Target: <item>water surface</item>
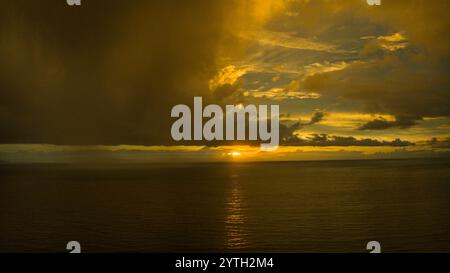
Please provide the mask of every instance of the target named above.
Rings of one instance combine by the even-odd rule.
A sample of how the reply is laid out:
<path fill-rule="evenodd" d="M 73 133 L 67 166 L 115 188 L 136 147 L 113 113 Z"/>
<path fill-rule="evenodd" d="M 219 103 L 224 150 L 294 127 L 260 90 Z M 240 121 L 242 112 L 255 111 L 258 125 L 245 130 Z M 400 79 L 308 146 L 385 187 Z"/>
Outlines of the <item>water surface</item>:
<path fill-rule="evenodd" d="M 94 165 L 48 164 L 0 164 L 0 252 L 64 252 L 67 241 L 78 240 L 84 252 L 119 252 L 242 251 L 271 252 L 365 252 L 366 242 L 373 240 L 380 241 L 385 252 L 450 251 L 450 160 L 435 160 L 338 161 L 320 162 L 230 163 L 150 164 L 100 164 Z"/>

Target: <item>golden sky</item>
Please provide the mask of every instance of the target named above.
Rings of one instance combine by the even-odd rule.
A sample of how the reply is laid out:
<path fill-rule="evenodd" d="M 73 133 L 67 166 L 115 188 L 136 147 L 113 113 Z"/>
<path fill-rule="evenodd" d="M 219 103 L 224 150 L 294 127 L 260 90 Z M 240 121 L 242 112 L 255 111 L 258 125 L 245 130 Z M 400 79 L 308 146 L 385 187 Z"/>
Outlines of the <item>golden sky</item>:
<path fill-rule="evenodd" d="M 8 160 L 18 153 L 76 153 L 80 151 L 125 152 L 146 151 L 153 158 L 173 157 L 219 159 L 251 158 L 257 160 L 336 159 L 448 155 L 450 131 L 450 41 L 449 0 L 383 0 L 381 6 L 369 6 L 365 0 L 282 0 L 104 1 L 84 1 L 81 7 L 68 7 L 64 1 L 49 0 L 37 1 L 16 0 L 3 3 L 0 14 L 0 159 Z M 193 96 L 203 96 L 205 103 L 230 104 L 279 104 L 282 113 L 281 148 L 270 156 L 247 145 L 231 147 L 219 144 L 195 143 L 188 147 L 172 142 L 170 134 L 170 109 L 177 104 L 192 104 Z"/>

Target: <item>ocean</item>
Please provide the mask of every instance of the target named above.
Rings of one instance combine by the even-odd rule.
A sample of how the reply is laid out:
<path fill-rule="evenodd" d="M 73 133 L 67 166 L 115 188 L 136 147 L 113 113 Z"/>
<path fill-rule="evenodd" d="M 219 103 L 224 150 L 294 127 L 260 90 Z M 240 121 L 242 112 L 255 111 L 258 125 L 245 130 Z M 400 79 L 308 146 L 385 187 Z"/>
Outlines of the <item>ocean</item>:
<path fill-rule="evenodd" d="M 416 159 L 412 160 L 379 160 L 351 161 L 226 163 L 124 164 L 0 164 L 0 252 L 67 252 L 66 245 L 69 241 L 79 241 L 83 252 L 365 252 L 368 241 L 379 241 L 383 252 L 450 252 L 450 159 Z"/>

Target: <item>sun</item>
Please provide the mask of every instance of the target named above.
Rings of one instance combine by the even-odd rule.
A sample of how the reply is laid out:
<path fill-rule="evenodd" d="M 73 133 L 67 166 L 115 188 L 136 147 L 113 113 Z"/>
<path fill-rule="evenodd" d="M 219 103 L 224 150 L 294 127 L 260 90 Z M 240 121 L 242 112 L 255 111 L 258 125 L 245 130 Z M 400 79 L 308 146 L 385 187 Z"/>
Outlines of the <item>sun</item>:
<path fill-rule="evenodd" d="M 231 152 L 226 155 L 228 155 L 233 157 L 237 157 L 241 156 L 241 153 L 239 152 L 233 151 L 235 152 Z"/>

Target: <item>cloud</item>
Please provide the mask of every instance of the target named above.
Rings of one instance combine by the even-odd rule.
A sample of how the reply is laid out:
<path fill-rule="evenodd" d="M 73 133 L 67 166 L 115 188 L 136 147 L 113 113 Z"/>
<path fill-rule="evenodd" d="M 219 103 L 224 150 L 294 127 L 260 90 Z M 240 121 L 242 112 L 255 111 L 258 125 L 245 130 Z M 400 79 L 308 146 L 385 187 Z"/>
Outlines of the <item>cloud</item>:
<path fill-rule="evenodd" d="M 430 140 L 425 142 L 425 145 L 429 145 L 435 148 L 440 148 L 449 149 L 450 147 L 450 137 L 448 137 L 444 139 L 433 138 Z"/>
<path fill-rule="evenodd" d="M 0 12 L 0 106 L 0 131 L 0 143 L 44 143 L 77 145 L 116 144 L 158 145 L 170 142 L 170 110 L 174 105 L 191 103 L 194 95 L 203 96 L 206 102 L 214 98 L 209 89 L 208 82 L 221 68 L 217 62 L 222 40 L 226 33 L 228 16 L 234 16 L 224 11 L 236 11 L 237 4 L 230 1 L 216 1 L 196 0 L 186 3 L 179 1 L 111 1 L 106 5 L 101 1 L 88 1 L 79 9 L 68 8 L 65 1 L 31 1 L 20 0 L 3 3 Z"/>
<path fill-rule="evenodd" d="M 358 129 L 361 130 L 383 130 L 393 128 L 400 128 L 402 129 L 409 128 L 417 124 L 417 120 L 419 120 L 418 118 L 404 117 L 399 117 L 392 121 L 387 120 L 382 117 L 379 117 L 363 125 Z"/>
<path fill-rule="evenodd" d="M 344 146 L 342 147 L 351 146 L 378 147 L 385 146 L 400 147 L 411 146 L 415 145 L 414 143 L 397 139 L 390 141 L 372 139 L 370 138 L 360 139 L 350 136 L 338 136 L 323 134 L 314 134 L 309 136 L 300 138 L 301 137 L 294 136 L 286 140 L 283 144 L 287 146 L 322 146 L 320 147 L 329 146 Z"/>
<path fill-rule="evenodd" d="M 445 11 L 450 8 L 449 1 L 434 1 L 425 5 L 418 1 L 390 1 L 375 9 L 369 9 L 357 1 L 347 1 L 343 2 L 319 1 L 297 1 L 294 6 L 304 8 L 310 16 L 298 16 L 298 31 L 307 34 L 316 30 L 320 30 L 316 35 L 326 42 L 334 37 L 340 47 L 351 46 L 359 53 L 348 60 L 348 55 L 340 55 L 347 65 L 336 71 L 320 71 L 306 77 L 300 88 L 321 94 L 323 99 L 338 101 L 350 101 L 364 106 L 361 110 L 367 113 L 395 115 L 398 120 L 394 122 L 376 120 L 363 128 L 369 129 L 374 127 L 389 128 L 393 127 L 406 128 L 411 127 L 419 118 L 428 117 L 449 116 L 450 91 L 449 71 L 447 65 L 450 55 L 450 50 L 444 34 L 450 30 L 450 23 L 443 20 Z M 326 23 L 313 19 L 320 13 L 328 18 Z M 365 37 L 357 42 L 356 36 Z M 406 119 L 401 117 L 418 117 L 413 119 Z M 418 21 L 427 23 L 417 25 Z"/>
<path fill-rule="evenodd" d="M 372 139 L 374 138 L 364 138 L 360 139 L 350 136 L 340 136 L 325 134 L 312 134 L 306 135 L 301 133 L 301 131 L 304 127 L 316 124 L 322 121 L 326 115 L 324 112 L 319 111 L 314 113 L 309 122 L 298 121 L 290 125 L 284 124 L 280 124 L 280 135 L 281 145 L 286 146 L 323 146 L 321 147 L 336 146 L 345 147 L 349 146 L 378 147 L 386 146 L 395 147 L 414 146 L 415 143 L 398 139 L 391 141 Z M 390 122 L 380 117 L 379 120 L 385 122 Z"/>
<path fill-rule="evenodd" d="M 266 47 L 253 48 L 250 60 L 267 71 L 278 71 L 284 77 L 292 77 L 296 74 L 299 84 L 297 98 L 305 98 L 304 94 L 313 94 L 318 101 L 309 104 L 322 103 L 321 109 L 346 105 L 344 111 L 358 111 L 362 113 L 390 115 L 397 117 L 397 122 L 391 122 L 376 120 L 364 127 L 368 129 L 376 127 L 407 129 L 416 124 L 421 118 L 449 116 L 450 91 L 450 81 L 448 66 L 450 52 L 447 34 L 450 30 L 450 23 L 445 18 L 450 5 L 449 1 L 439 0 L 424 4 L 420 1 L 390 1 L 377 8 L 372 8 L 361 1 L 285 1 L 285 16 L 276 16 L 271 19 L 258 37 L 266 37 Z M 259 98 L 269 98 L 280 102 L 292 100 L 293 94 L 286 95 L 285 88 L 281 83 L 259 91 Z M 318 50 L 312 50 L 305 41 L 320 41 L 320 45 L 314 45 Z M 297 53 L 299 49 L 312 51 L 307 54 Z M 298 104 L 304 107 L 308 105 L 299 100 Z M 280 45 L 277 50 L 270 45 Z M 317 18 L 327 18 L 326 22 Z M 259 42 L 262 38 L 253 38 Z"/>
<path fill-rule="evenodd" d="M 312 125 L 318 123 L 323 120 L 324 116 L 325 118 L 325 113 L 323 112 L 315 112 L 310 121 L 307 125 Z"/>
<path fill-rule="evenodd" d="M 286 88 L 273 88 L 269 90 L 260 90 L 244 91 L 243 95 L 246 97 L 255 98 L 263 98 L 275 101 L 295 100 L 316 99 L 320 98 L 320 94 L 313 92 L 292 91 Z"/>
<path fill-rule="evenodd" d="M 302 88 L 321 94 L 325 98 L 338 98 L 360 102 L 365 107 L 364 111 L 368 113 L 380 113 L 389 114 L 399 117 L 437 117 L 450 115 L 449 103 L 450 97 L 448 91 L 450 87 L 450 80 L 445 69 L 430 59 L 422 58 L 411 52 L 399 56 L 387 55 L 380 59 L 353 63 L 343 70 L 318 74 L 306 78 L 302 83 Z"/>
<path fill-rule="evenodd" d="M 329 44 L 317 41 L 313 39 L 304 38 L 293 33 L 286 32 L 264 31 L 261 30 L 257 32 L 244 33 L 244 38 L 256 41 L 261 44 L 266 46 L 286 48 L 287 49 L 305 50 L 314 51 L 337 52 L 343 52 L 336 49 L 336 46 Z"/>
<path fill-rule="evenodd" d="M 337 71 L 345 69 L 348 65 L 348 63 L 344 61 L 337 62 L 335 63 L 331 63 L 327 61 L 323 62 L 325 63 L 313 63 L 306 66 L 305 67 L 305 73 L 304 71 L 305 76 L 312 76 L 316 74 L 320 74 L 330 72 Z"/>
<path fill-rule="evenodd" d="M 281 105 L 282 111 L 300 115 L 324 108 L 329 112 L 350 112 L 362 115 L 389 116 L 394 119 L 380 119 L 346 122 L 356 128 L 361 127 L 371 140 L 383 136 L 380 129 L 399 128 L 411 130 L 424 117 L 450 117 L 449 37 L 450 23 L 447 18 L 450 2 L 446 0 L 427 1 L 411 0 L 384 1 L 382 6 L 374 8 L 359 0 L 338 1 L 318 0 L 258 0 L 230 1 L 226 0 L 160 1 L 131 0 L 127 1 L 110 1 L 105 5 L 99 1 L 88 1 L 79 9 L 69 9 L 64 1 L 43 0 L 39 1 L 16 0 L 3 2 L 0 15 L 0 143 L 45 143 L 79 145 L 115 145 L 119 144 L 152 145 L 172 144 L 170 134 L 170 109 L 177 104 L 191 104 L 193 96 L 203 96 L 205 103 L 222 103 L 227 100 L 252 103 L 271 102 Z M 299 121 L 297 127 L 286 127 L 286 137 L 306 125 Z M 326 131 L 331 135 L 348 135 L 335 125 L 335 132 Z M 442 136 L 448 128 L 442 127 L 437 135 Z"/>
<path fill-rule="evenodd" d="M 312 116 L 309 121 L 305 122 L 301 121 L 291 122 L 288 123 L 290 124 L 285 124 L 281 123 L 280 126 L 280 139 L 282 143 L 291 141 L 293 138 L 297 138 L 296 133 L 299 130 L 307 126 L 310 126 L 318 123 L 322 121 L 324 118 L 326 114 L 324 112 L 316 111 Z M 287 117 L 290 115 L 285 115 L 283 116 Z"/>
<path fill-rule="evenodd" d="M 409 44 L 404 34 L 400 33 L 395 33 L 391 35 L 381 36 L 375 39 L 367 38 L 370 40 L 365 46 L 362 50 L 362 53 L 366 55 L 375 53 L 379 50 L 384 50 L 390 52 L 395 52 L 395 51 L 407 48 Z"/>
<path fill-rule="evenodd" d="M 238 82 L 240 78 L 253 69 L 250 67 L 246 67 L 238 68 L 232 64 L 221 69 L 209 82 L 209 88 L 214 94 L 216 98 L 220 100 L 228 97 L 232 95 L 239 90 L 239 86 Z"/>

